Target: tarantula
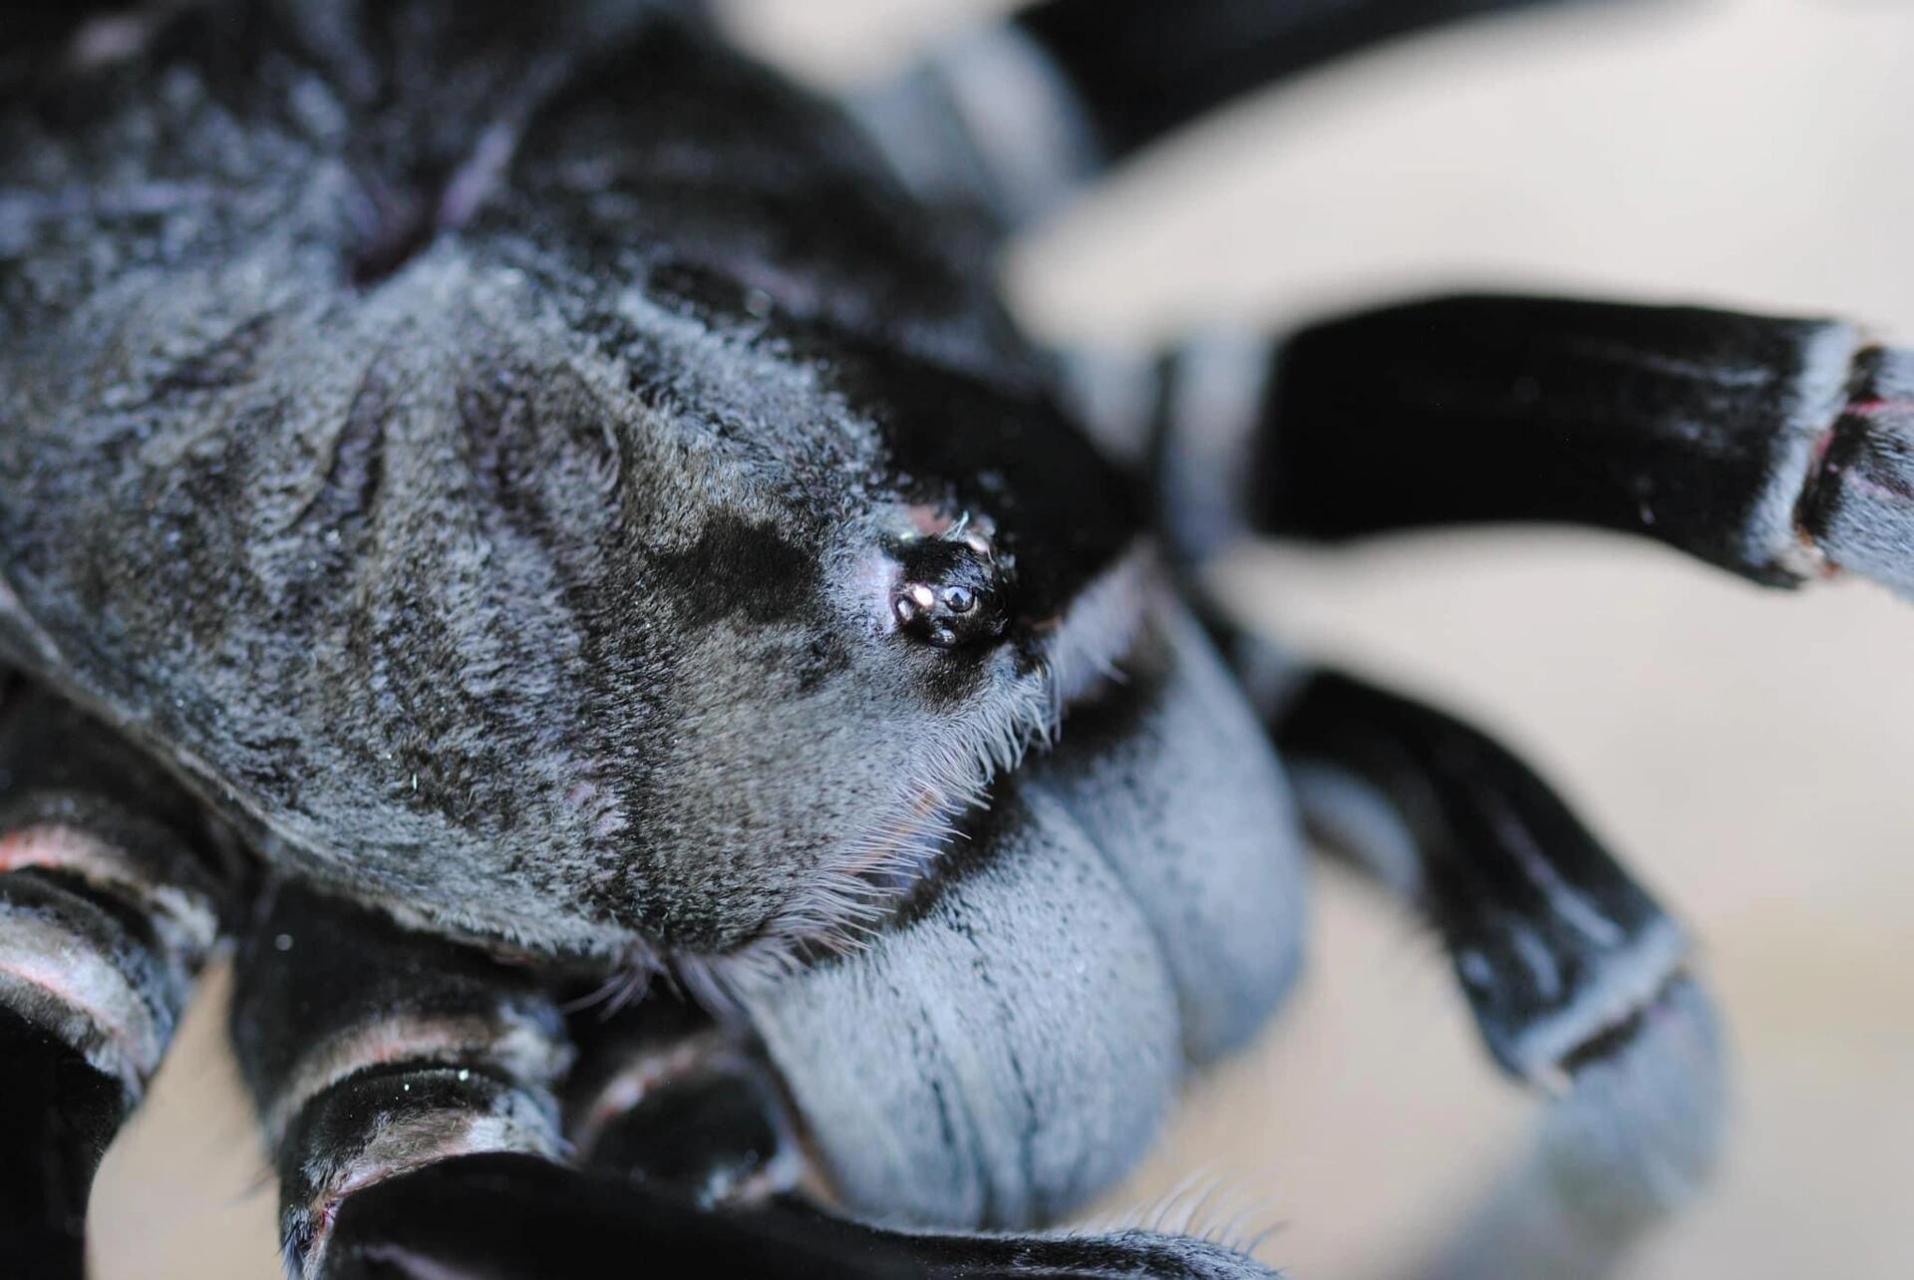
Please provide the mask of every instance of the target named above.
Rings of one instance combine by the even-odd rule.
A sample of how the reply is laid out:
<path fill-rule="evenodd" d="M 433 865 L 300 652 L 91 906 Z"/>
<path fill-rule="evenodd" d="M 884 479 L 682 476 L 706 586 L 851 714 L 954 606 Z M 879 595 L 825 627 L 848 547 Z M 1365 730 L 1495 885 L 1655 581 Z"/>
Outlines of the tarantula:
<path fill-rule="evenodd" d="M 1224 1243 L 1148 1232 L 1042 1233 L 1133 1165 L 1191 1072 L 1242 1044 L 1278 1007 L 1298 967 L 1305 828 L 1427 916 L 1501 1068 L 1548 1093 L 1544 1164 L 1429 1262 L 1431 1276 L 1598 1275 L 1705 1173 L 1717 1143 L 1719 1046 L 1683 933 L 1533 772 L 1477 729 L 1246 635 L 1200 590 L 1194 568 L 1239 532 L 1324 540 L 1467 521 L 1573 521 L 1646 534 L 1752 580 L 1784 587 L 1846 569 L 1914 593 L 1914 359 L 1837 322 L 1505 296 L 1423 300 L 1247 343 L 1192 342 L 1134 368 L 1038 349 L 1006 316 L 988 270 L 994 248 L 1105 169 L 1227 98 L 1376 40 L 1521 0 L 1041 0 L 852 103 L 821 101 L 737 53 L 694 4 L 662 0 L 207 0 L 13 15 L 0 57 L 0 658 L 0 1254 L 8 1275 L 77 1276 L 92 1172 L 160 1061 L 203 959 L 226 939 L 240 951 L 231 1036 L 279 1177 L 285 1267 L 303 1277 L 564 1276 L 639 1257 L 659 1275 L 1251 1277 L 1266 1270 Z"/>

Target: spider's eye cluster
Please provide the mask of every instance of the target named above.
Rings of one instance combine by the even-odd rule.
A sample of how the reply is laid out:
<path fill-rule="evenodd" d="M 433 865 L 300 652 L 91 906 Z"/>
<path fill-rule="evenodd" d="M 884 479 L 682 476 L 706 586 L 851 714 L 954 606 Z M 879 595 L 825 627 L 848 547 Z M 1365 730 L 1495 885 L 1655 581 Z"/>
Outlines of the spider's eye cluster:
<path fill-rule="evenodd" d="M 901 569 L 891 596 L 891 609 L 901 632 L 934 647 L 953 648 L 992 641 L 1002 635 L 1008 623 L 1012 571 L 1008 558 L 999 554 L 987 532 L 966 521 L 940 534 L 914 537 L 898 542 L 892 551 Z"/>

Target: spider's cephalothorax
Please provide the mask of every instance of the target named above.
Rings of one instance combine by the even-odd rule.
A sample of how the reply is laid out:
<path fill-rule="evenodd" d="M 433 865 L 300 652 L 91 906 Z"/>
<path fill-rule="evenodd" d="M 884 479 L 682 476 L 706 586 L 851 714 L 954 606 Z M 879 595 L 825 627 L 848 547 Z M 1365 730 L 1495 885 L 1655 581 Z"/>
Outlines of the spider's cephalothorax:
<path fill-rule="evenodd" d="M 1149 1233 L 1027 1235 L 1085 1202 L 1134 1163 L 1189 1072 L 1245 1041 L 1287 990 L 1301 937 L 1303 825 L 1420 908 L 1442 937 L 1495 1060 L 1555 1095 L 1539 1159 L 1432 1267 L 1440 1275 L 1595 1275 L 1704 1172 L 1714 1147 L 1717 1050 L 1682 933 L 1528 768 L 1455 719 L 1258 645 L 1194 593 L 1191 561 L 1238 530 L 1327 539 L 1458 520 L 1579 520 L 1646 533 L 1754 579 L 1786 586 L 1841 567 L 1914 586 L 1914 360 L 1839 323 L 1517 298 L 1449 298 L 1344 318 L 1248 346 L 1189 345 L 1116 382 L 1022 337 L 991 291 L 992 247 L 1102 169 L 1231 95 L 1393 33 L 1517 0 L 1043 0 L 850 104 L 819 101 L 737 54 L 691 3 L 206 0 L 23 19 L 0 54 L 0 1030 L 0 1257 L 38 1275 L 78 1274 L 84 1197 L 99 1155 L 154 1072 L 203 958 L 226 935 L 242 948 L 232 1037 L 280 1173 L 286 1266 L 309 1277 L 583 1275 L 602 1257 L 695 1257 L 697 1275 L 1250 1276 L 1263 1270 L 1224 1243 Z M 623 1012 L 566 1017 L 594 989 Z"/>

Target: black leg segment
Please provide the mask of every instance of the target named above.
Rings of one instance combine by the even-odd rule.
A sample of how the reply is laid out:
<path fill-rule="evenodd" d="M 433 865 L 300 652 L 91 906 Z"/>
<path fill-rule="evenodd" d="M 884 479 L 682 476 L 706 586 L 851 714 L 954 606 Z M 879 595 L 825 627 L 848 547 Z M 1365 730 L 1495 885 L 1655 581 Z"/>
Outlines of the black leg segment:
<path fill-rule="evenodd" d="M 160 1063 L 204 958 L 219 932 L 220 898 L 209 839 L 192 804 L 172 783 L 98 725 L 33 686 L 15 683 L 0 699 L 0 1256 L 5 1272 L 57 1280 L 82 1275 L 85 1203 L 100 1158 Z"/>
<path fill-rule="evenodd" d="M 1305 329 L 1281 344 L 1269 375 L 1248 472 L 1250 522 L 1265 532 L 1322 539 L 1466 522 L 1571 522 L 1647 535 L 1758 582 L 1789 586 L 1842 567 L 1914 593 L 1914 353 L 1881 347 L 1850 325 L 1835 321 L 1779 319 L 1708 310 L 1505 297 L 1458 297 L 1370 312 Z"/>
<path fill-rule="evenodd" d="M 1052 57 L 1075 88 L 1105 153 L 1119 160 L 1232 100 L 1392 38 L 1482 14 L 1535 7 L 1563 0 L 1205 0 L 1169 5 L 1152 0 L 1043 0 L 1018 12 L 1012 23 Z"/>
<path fill-rule="evenodd" d="M 10 1009 L 0 1009 L 0 1146 L 0 1258 L 56 1280 L 81 1277 L 87 1196 L 100 1159 L 131 1106 L 120 1080 L 90 1064 L 83 1053 L 54 1032 Z"/>
<path fill-rule="evenodd" d="M 1455 1280 L 1482 1275 L 1579 1280 L 1610 1274 L 1636 1242 L 1689 1196 L 1711 1169 L 1718 1147 L 1722 1102 L 1720 1038 L 1706 992 L 1689 972 L 1684 934 L 1541 779 L 1509 751 L 1451 716 L 1344 676 L 1315 672 L 1262 690 L 1307 822 L 1320 841 L 1350 857 L 1417 910 L 1440 934 L 1490 1051 L 1503 1069 L 1550 1097 L 1533 1150 L 1463 1232 L 1421 1275 Z M 1274 669 L 1239 640 L 1246 671 Z"/>
<path fill-rule="evenodd" d="M 984 1280 L 1270 1280 L 1271 1273 L 1226 1246 L 1198 1240 L 1131 1231 L 1108 1236 L 938 1235 L 894 1231 L 833 1218 L 796 1202 L 780 1201 L 749 1210 L 711 1210 L 670 1187 L 575 1171 L 519 1154 L 463 1156 L 385 1181 L 352 1198 L 341 1211 L 326 1275 L 332 1280 L 526 1280 L 607 1274 L 607 1260 L 626 1260 L 633 1274 L 677 1280 Z"/>
<path fill-rule="evenodd" d="M 581 1163 L 648 1183 L 670 1187 L 702 1206 L 753 1206 L 798 1191 L 806 1163 L 776 1077 L 756 1044 L 738 1029 L 723 1025 L 689 1004 L 656 990 L 641 1001 L 608 1017 L 587 1007 L 573 1023 L 582 1058 L 566 1089 L 566 1132 Z"/>
<path fill-rule="evenodd" d="M 747 1043 L 695 1012 L 656 997 L 589 1033 L 587 1059 L 570 1084 L 569 1126 L 559 1124 L 572 1047 L 557 1005 L 532 974 L 433 938 L 410 933 L 363 909 L 290 886 L 276 890 L 254 924 L 241 959 L 232 1020 L 240 1064 L 260 1108 L 280 1179 L 286 1269 L 305 1280 L 526 1280 L 602 1273 L 606 1259 L 629 1259 L 647 1275 L 789 1278 L 1203 1276 L 1250 1280 L 1267 1272 L 1223 1246 L 1135 1232 L 1094 1240 L 1063 1237 L 935 1237 L 849 1225 L 794 1199 L 802 1168 L 776 1083 Z M 594 1167 L 580 1170 L 564 1163 L 575 1154 Z"/>
<path fill-rule="evenodd" d="M 496 1153 L 461 1156 L 398 1174 L 352 1197 L 340 1211 L 324 1274 L 330 1280 L 521 1280 L 627 1274 L 678 1280 L 718 1276 L 770 1280 L 912 1280 L 923 1273 L 904 1255 L 877 1241 L 853 1241 L 819 1230 L 814 1215 L 792 1211 L 737 1213 L 714 1212 L 671 1188 L 569 1169 L 529 1155 Z"/>
<path fill-rule="evenodd" d="M 1311 675 L 1280 713 L 1276 730 L 1314 836 L 1354 860 L 1416 906 L 1441 935 L 1491 1052 L 1504 1068 L 1522 1080 L 1547 1081 L 1567 1071 L 1576 1056 L 1604 1036 L 1622 1034 L 1679 970 L 1687 947 L 1681 932 L 1543 780 L 1507 750 L 1480 732 L 1441 712 L 1340 674 Z"/>
<path fill-rule="evenodd" d="M 289 1274 L 309 1276 L 341 1274 L 331 1262 L 341 1210 L 371 1187 L 461 1156 L 499 1152 L 553 1159 L 562 1150 L 553 1091 L 570 1057 L 558 1011 L 529 976 L 437 939 L 411 934 L 361 908 L 289 886 L 271 890 L 243 945 L 232 1011 L 233 1039 L 241 1070 L 258 1106 L 280 1180 L 282 1244 Z"/>

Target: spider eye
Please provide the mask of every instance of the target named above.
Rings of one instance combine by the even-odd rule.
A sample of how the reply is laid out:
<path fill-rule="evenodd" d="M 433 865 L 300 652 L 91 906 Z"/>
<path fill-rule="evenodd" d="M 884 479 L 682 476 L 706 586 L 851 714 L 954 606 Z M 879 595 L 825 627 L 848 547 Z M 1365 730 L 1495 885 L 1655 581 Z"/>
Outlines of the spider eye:
<path fill-rule="evenodd" d="M 891 553 L 898 564 L 898 575 L 891 594 L 892 611 L 902 633 L 935 647 L 951 648 L 992 641 L 1002 635 L 1009 620 L 1012 573 L 1008 558 L 998 555 L 992 542 L 975 528 L 962 524 L 943 536 L 915 537 L 892 544 Z"/>

